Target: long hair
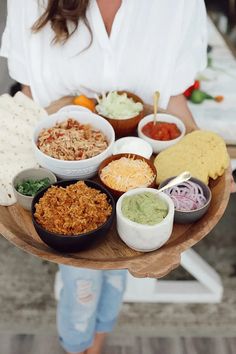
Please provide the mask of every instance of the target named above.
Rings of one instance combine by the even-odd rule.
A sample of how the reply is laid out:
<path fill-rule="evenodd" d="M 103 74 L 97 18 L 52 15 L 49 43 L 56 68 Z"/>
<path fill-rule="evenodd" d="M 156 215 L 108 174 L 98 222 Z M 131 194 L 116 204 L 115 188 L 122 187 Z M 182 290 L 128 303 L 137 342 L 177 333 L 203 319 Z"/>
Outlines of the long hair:
<path fill-rule="evenodd" d="M 65 43 L 70 36 L 75 32 L 78 27 L 80 21 L 84 22 L 90 33 L 91 37 L 91 41 L 88 47 L 89 47 L 91 43 L 93 38 L 91 28 L 86 17 L 86 13 L 90 0 L 49 0 L 45 11 L 41 16 L 34 24 L 32 28 L 33 32 L 37 32 L 41 30 L 47 23 L 50 23 L 55 35 L 53 42 L 56 43 Z M 74 27 L 71 32 L 68 27 L 68 22 L 72 23 Z"/>

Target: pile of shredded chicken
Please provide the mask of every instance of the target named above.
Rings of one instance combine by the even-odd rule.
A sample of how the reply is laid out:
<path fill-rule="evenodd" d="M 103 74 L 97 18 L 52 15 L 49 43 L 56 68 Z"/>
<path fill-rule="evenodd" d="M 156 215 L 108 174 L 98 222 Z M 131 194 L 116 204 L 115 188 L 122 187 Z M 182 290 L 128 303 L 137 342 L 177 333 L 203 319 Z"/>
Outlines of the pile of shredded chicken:
<path fill-rule="evenodd" d="M 39 149 L 45 154 L 57 159 L 73 161 L 87 159 L 95 156 L 101 153 L 108 147 L 108 143 L 104 134 L 100 131 L 95 130 L 88 124 L 84 125 L 73 119 L 70 118 L 66 121 L 57 123 L 54 127 L 42 130 L 39 135 L 37 144 Z"/>

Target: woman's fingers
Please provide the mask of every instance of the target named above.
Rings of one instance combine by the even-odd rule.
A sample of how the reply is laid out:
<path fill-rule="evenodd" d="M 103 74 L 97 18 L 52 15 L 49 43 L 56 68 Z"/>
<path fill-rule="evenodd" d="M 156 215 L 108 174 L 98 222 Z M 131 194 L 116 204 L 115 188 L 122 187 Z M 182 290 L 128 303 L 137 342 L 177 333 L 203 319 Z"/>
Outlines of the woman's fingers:
<path fill-rule="evenodd" d="M 67 105 L 69 105 L 73 103 L 74 96 L 65 96 L 67 97 L 63 97 L 60 99 L 51 103 L 50 106 L 47 107 L 46 110 L 49 113 L 47 114 L 52 114 L 57 112 L 60 109 Z"/>
<path fill-rule="evenodd" d="M 233 175 L 231 175 L 231 193 L 235 193 L 236 191 L 236 183 L 235 183 Z"/>

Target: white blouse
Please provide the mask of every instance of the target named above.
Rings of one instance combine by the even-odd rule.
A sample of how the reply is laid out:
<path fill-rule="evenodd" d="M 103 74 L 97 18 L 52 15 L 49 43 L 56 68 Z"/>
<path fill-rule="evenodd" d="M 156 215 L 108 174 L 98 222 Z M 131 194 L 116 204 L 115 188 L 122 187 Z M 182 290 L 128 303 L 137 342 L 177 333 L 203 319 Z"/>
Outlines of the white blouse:
<path fill-rule="evenodd" d="M 14 79 L 31 87 L 33 98 L 43 106 L 47 106 L 53 101 L 63 96 L 82 93 L 90 97 L 111 90 L 126 90 L 138 94 L 146 103 L 152 103 L 153 92 L 157 90 L 161 93 L 160 106 L 165 109 L 171 96 L 181 94 L 187 87 L 191 85 L 198 71 L 204 69 L 206 62 L 206 47 L 207 43 L 206 24 L 206 15 L 204 0 L 123 0 L 114 20 L 110 37 L 107 33 L 96 0 L 91 0 L 87 13 L 87 17 L 93 33 L 93 41 L 89 48 L 85 49 L 90 41 L 90 35 L 85 25 L 81 22 L 78 29 L 64 45 L 52 44 L 54 34 L 49 24 L 38 33 L 32 33 L 31 28 L 33 24 L 44 10 L 37 0 L 8 0 L 8 12 L 7 23 L 2 40 L 1 55 L 7 57 L 10 75 Z"/>

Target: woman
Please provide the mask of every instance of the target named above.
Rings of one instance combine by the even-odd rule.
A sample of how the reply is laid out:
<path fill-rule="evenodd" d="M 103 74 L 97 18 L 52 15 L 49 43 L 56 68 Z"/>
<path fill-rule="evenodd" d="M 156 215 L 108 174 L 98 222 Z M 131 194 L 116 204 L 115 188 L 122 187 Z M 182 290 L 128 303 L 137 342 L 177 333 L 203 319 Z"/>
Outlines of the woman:
<path fill-rule="evenodd" d="M 193 81 L 197 73 L 206 66 L 206 16 L 203 0 L 179 0 L 175 3 L 171 0 L 47 0 L 40 1 L 34 0 L 8 0 L 8 14 L 7 23 L 2 42 L 1 55 L 7 57 L 10 75 L 24 86 L 23 91 L 45 107 L 65 96 L 71 96 L 82 93 L 90 97 L 105 91 L 124 89 L 135 93 L 142 97 L 147 104 L 151 104 L 154 90 L 161 92 L 160 105 L 163 109 L 180 117 L 190 131 L 197 128 L 182 94 Z M 58 306 L 58 331 L 62 345 L 68 353 L 100 354 L 105 333 L 112 330 L 120 309 L 125 283 L 125 271 L 99 271 L 60 266 L 64 286 Z"/>

